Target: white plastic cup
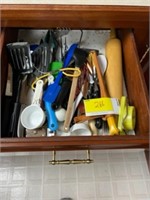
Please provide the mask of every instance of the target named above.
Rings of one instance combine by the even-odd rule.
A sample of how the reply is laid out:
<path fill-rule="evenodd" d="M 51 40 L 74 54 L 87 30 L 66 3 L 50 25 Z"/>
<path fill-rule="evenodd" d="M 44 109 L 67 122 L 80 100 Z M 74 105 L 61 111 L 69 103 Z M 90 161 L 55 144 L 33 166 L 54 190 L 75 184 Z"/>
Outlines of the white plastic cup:
<path fill-rule="evenodd" d="M 43 110 L 37 105 L 31 104 L 33 105 L 31 105 L 27 107 L 22 111 L 21 118 L 21 122 L 24 127 L 30 130 L 32 130 L 40 127 L 44 124 L 45 120 L 45 114 Z"/>
<path fill-rule="evenodd" d="M 40 106 L 41 98 L 42 100 L 43 88 L 43 82 L 42 80 L 38 80 L 36 84 L 36 87 L 32 102 L 32 104 L 28 106 L 22 111 L 21 116 L 21 122 L 23 126 L 27 129 L 31 130 L 36 129 L 40 127 L 44 124 L 45 120 L 45 113 Z"/>

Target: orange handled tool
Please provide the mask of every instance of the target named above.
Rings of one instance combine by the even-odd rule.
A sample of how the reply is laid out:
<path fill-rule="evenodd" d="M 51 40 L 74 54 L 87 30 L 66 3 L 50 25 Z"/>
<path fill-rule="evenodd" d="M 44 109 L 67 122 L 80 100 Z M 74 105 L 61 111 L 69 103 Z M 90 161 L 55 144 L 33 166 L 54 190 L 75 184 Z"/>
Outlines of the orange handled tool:
<path fill-rule="evenodd" d="M 103 78 L 99 64 L 96 53 L 95 51 L 91 51 L 89 55 L 91 58 L 93 66 L 95 66 L 98 78 L 99 85 L 100 89 L 101 97 L 109 97 L 107 90 L 105 86 Z M 107 115 L 106 117 L 109 128 L 109 134 L 112 135 L 117 135 L 119 134 L 119 130 L 116 125 L 115 118 L 115 116 L 111 115 Z"/>

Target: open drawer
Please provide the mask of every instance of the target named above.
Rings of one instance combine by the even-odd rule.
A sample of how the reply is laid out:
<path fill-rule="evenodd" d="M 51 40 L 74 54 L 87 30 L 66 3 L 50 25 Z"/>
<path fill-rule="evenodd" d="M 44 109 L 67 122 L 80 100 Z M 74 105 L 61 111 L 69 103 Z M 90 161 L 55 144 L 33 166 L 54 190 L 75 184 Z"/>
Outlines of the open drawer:
<path fill-rule="evenodd" d="M 112 8 L 113 24 L 112 26 L 112 20 L 111 16 L 107 17 L 106 22 L 103 18 L 101 25 L 97 17 L 102 16 L 102 12 L 106 14 L 110 12 L 110 8 L 103 10 L 98 10 L 92 19 L 92 12 L 96 9 L 101 9 L 95 7 L 91 9 L 88 7 L 82 8 L 75 6 L 72 8 L 80 13 L 84 10 L 84 14 L 82 16 L 84 22 L 87 22 L 86 25 L 81 23 L 78 18 L 74 20 L 70 11 L 67 14 L 67 21 L 65 15 L 67 7 L 56 6 L 48 9 L 52 11 L 50 17 L 49 14 L 44 27 L 42 22 L 43 16 L 37 23 L 38 18 L 40 15 L 40 10 L 38 6 L 37 10 L 38 16 L 29 19 L 27 11 L 27 6 L 23 7 L 23 11 L 25 8 L 25 14 L 18 21 L 15 17 L 14 10 L 8 11 L 7 5 L 6 9 L 2 15 L 3 28 L 1 34 L 2 47 L 1 50 L 2 65 L 1 74 L 2 74 L 1 81 L 2 88 L 1 92 L 2 96 L 2 109 L 5 104 L 5 97 L 6 83 L 8 75 L 8 61 L 6 51 L 6 44 L 12 42 L 16 42 L 19 28 L 21 27 L 26 28 L 58 28 L 54 25 L 58 23 L 62 27 L 68 27 L 74 29 L 79 29 L 86 28 L 91 30 L 95 29 L 99 30 L 113 27 L 118 28 L 120 39 L 122 43 L 123 61 L 123 68 L 124 76 L 128 97 L 129 104 L 135 106 L 136 112 L 136 118 L 135 135 L 126 135 L 104 136 L 62 136 L 42 137 L 20 138 L 15 138 L 5 137 L 8 133 L 1 133 L 2 137 L 0 141 L 2 152 L 15 151 L 36 151 L 59 150 L 71 150 L 115 148 L 147 148 L 149 144 L 149 116 L 148 97 L 148 93 L 145 82 L 141 66 L 140 65 L 133 32 L 134 30 L 133 21 L 130 22 L 130 18 L 132 15 L 132 10 L 130 10 L 128 19 L 123 27 L 121 23 L 125 18 L 118 19 L 114 14 Z M 52 13 L 56 14 L 56 18 L 52 20 Z M 86 10 L 90 14 L 85 13 L 85 8 L 89 8 Z M 58 15 L 54 12 L 60 10 Z M 122 11 L 118 11 L 120 17 Z M 134 18 L 136 26 L 138 22 Z M 128 20 L 129 24 L 129 28 L 127 27 L 127 22 Z M 60 22 L 61 17 L 65 20 Z M 8 18 L 12 15 L 13 19 Z M 1 120 L 5 119 L 2 115 Z M 44 7 L 42 7 L 42 12 L 44 11 Z M 140 15 L 144 16 L 144 12 Z M 48 18 L 50 22 L 48 25 Z M 25 23 L 20 22 L 21 20 Z M 10 23 L 12 19 L 12 24 Z M 35 8 L 34 12 L 36 12 Z"/>

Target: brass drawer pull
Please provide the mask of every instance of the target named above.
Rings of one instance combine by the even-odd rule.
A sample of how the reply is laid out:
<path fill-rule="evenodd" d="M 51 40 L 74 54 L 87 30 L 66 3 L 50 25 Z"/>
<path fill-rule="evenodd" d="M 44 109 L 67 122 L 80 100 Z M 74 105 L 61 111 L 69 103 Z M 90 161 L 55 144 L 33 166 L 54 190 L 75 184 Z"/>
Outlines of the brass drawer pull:
<path fill-rule="evenodd" d="M 67 165 L 72 164 L 89 164 L 94 162 L 94 161 L 90 159 L 90 150 L 87 150 L 87 159 L 80 159 L 66 160 L 56 160 L 56 151 L 53 151 L 52 160 L 48 162 L 50 163 L 48 164 L 56 165 L 63 164 Z"/>

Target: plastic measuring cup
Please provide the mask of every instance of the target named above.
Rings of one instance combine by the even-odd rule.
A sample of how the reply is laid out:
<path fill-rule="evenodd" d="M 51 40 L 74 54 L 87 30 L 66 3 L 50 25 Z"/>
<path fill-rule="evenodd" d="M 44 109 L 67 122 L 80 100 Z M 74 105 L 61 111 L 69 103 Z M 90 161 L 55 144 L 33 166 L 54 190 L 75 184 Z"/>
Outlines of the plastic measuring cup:
<path fill-rule="evenodd" d="M 23 126 L 27 129 L 32 130 L 40 127 L 44 124 L 45 120 L 45 114 L 42 108 L 40 107 L 42 98 L 43 90 L 43 84 L 44 84 L 42 80 L 38 80 L 36 84 L 35 92 L 33 97 L 32 104 L 28 106 L 22 111 L 21 116 L 21 122 Z"/>

